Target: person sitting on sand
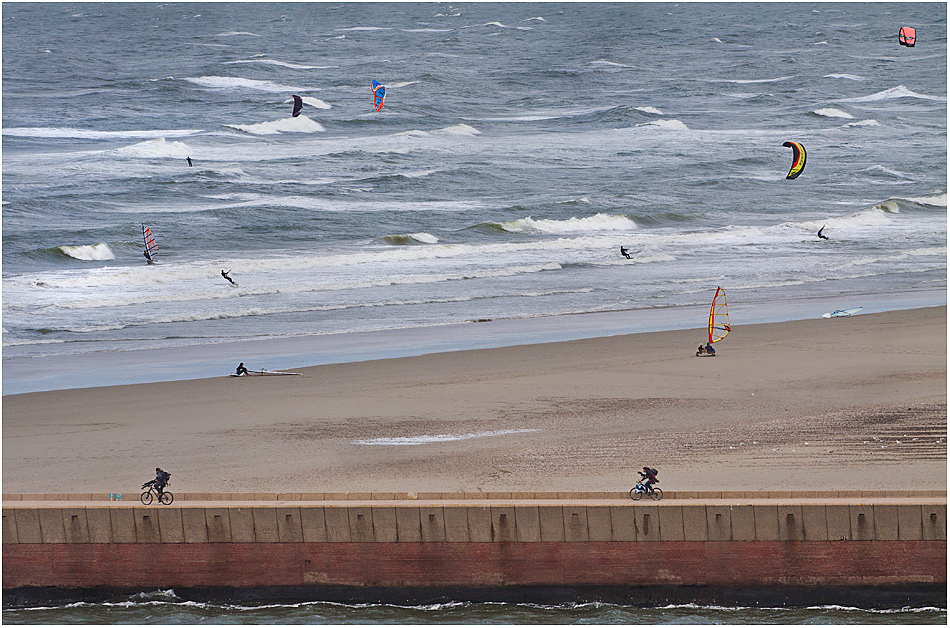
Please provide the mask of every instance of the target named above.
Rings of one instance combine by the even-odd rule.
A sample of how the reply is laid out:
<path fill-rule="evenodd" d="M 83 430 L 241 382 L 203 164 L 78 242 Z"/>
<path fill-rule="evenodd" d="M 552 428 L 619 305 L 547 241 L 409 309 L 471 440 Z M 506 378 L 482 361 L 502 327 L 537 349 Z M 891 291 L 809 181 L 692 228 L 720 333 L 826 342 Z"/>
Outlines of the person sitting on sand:
<path fill-rule="evenodd" d="M 702 344 L 698 346 L 697 353 L 699 355 L 701 355 L 705 353 L 705 348 Z"/>
<path fill-rule="evenodd" d="M 705 352 L 711 355 L 715 355 L 715 350 L 710 342 L 705 345 Z"/>
<path fill-rule="evenodd" d="M 244 365 L 243 361 L 242 363 L 240 363 L 236 370 L 236 375 L 247 375 L 248 371 Z"/>

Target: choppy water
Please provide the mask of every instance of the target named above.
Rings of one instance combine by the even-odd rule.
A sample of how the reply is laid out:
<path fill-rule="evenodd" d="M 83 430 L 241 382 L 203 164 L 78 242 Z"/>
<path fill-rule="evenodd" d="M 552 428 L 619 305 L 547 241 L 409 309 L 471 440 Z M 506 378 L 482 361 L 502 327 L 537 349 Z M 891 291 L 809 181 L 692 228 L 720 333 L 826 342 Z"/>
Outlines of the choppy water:
<path fill-rule="evenodd" d="M 215 4 L 101 4 L 3 3 L 3 358 L 203 343 L 215 340 L 333 333 L 602 310 L 636 310 L 705 303 L 720 284 L 735 305 L 840 294 L 841 308 L 861 304 L 861 295 L 933 290 L 946 303 L 947 49 L 945 4 Z M 801 142 L 808 151 L 807 168 L 797 180 L 785 180 L 792 158 L 785 140 Z M 162 250 L 154 266 L 143 263 L 141 224 L 149 224 Z M 916 48 L 899 47 L 896 34 L 903 24 L 918 28 Z M 388 86 L 385 107 L 375 112 L 370 84 L 375 78 Z M 290 117 L 292 93 L 305 97 L 301 117 Z M 229 268 L 237 287 L 219 276 Z"/>
<path fill-rule="evenodd" d="M 487 624 L 780 624 L 947 624 L 947 609 L 927 606 L 886 609 L 865 609 L 848 606 L 831 605 L 794 608 L 680 604 L 646 607 L 599 602 L 557 604 L 448 602 L 418 605 L 316 602 L 248 605 L 207 603 L 181 600 L 171 590 L 139 595 L 107 603 L 75 603 L 67 605 L 3 611 L 3 622 L 13 624 L 59 624 L 82 623 L 120 624 L 350 624 L 449 624 L 464 625 Z"/>
<path fill-rule="evenodd" d="M 200 344 L 230 339 L 338 333 L 576 312 L 650 309 L 707 303 L 717 285 L 742 305 L 835 295 L 848 308 L 870 293 L 936 293 L 933 304 L 946 303 L 947 181 L 947 13 L 945 3 L 841 4 L 247 4 L 112 4 L 6 3 L 2 4 L 2 289 L 3 357 L 62 356 L 97 351 Z M 651 609 L 599 604 L 561 606 L 461 604 L 416 607 L 316 603 L 245 608 L 156 599 L 3 612 L 8 623 L 358 623 L 946 623 L 945 607 L 873 611 L 836 607 L 788 610 L 691 606 Z M 784 179 L 791 162 L 788 139 L 808 149 L 807 169 L 796 181 Z M 143 263 L 141 224 L 149 224 L 162 250 L 154 266 Z M 916 48 L 899 47 L 896 34 L 903 24 L 917 27 Z M 388 87 L 385 107 L 375 112 L 370 84 L 375 78 Z M 294 92 L 306 101 L 301 117 L 289 116 Z M 219 276 L 229 268 L 237 287 Z"/>

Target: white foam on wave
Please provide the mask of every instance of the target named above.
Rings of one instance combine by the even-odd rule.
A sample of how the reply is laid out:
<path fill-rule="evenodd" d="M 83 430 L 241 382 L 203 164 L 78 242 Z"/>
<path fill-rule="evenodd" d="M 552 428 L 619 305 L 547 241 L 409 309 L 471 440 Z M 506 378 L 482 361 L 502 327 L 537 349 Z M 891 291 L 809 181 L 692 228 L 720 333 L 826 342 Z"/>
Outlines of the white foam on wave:
<path fill-rule="evenodd" d="M 633 108 L 637 110 L 646 113 L 654 114 L 658 115 L 662 115 L 662 112 L 658 109 L 654 107 L 650 106 L 639 106 Z"/>
<path fill-rule="evenodd" d="M 465 26 L 462 28 L 471 28 L 492 27 L 505 29 L 526 30 L 535 30 L 531 27 L 523 26 L 509 26 L 504 24 L 500 22 L 494 21 L 496 22 L 491 22 L 480 24 Z"/>
<path fill-rule="evenodd" d="M 709 79 L 709 82 L 720 82 L 738 84 L 754 84 L 778 82 L 788 80 L 794 78 L 794 75 L 764 79 Z"/>
<path fill-rule="evenodd" d="M 536 232 L 557 234 L 566 233 L 613 231 L 629 231 L 634 230 L 638 227 L 634 221 L 622 215 L 598 214 L 584 218 L 573 217 L 566 220 L 556 220 L 534 219 L 529 216 L 525 218 L 503 223 L 498 223 L 500 227 L 506 231 L 517 233 Z"/>
<path fill-rule="evenodd" d="M 831 108 L 824 108 L 813 111 L 813 113 L 820 116 L 838 118 L 842 118 L 851 119 L 854 117 L 852 115 L 839 109 Z"/>
<path fill-rule="evenodd" d="M 432 132 L 433 134 L 442 135 L 469 136 L 476 136 L 481 134 L 480 131 L 464 123 L 458 124 L 443 128 Z"/>
<path fill-rule="evenodd" d="M 243 31 L 228 31 L 215 34 L 214 36 L 219 37 L 244 36 L 260 37 L 261 36 L 251 32 Z"/>
<path fill-rule="evenodd" d="M 861 81 L 868 80 L 863 77 L 857 75 L 840 73 L 835 73 L 833 74 L 829 74 L 824 76 L 824 78 L 844 79 L 848 80 Z"/>
<path fill-rule="evenodd" d="M 876 102 L 904 98 L 911 98 L 947 102 L 946 97 L 921 94 L 914 92 L 903 85 L 881 91 L 867 96 L 844 99 L 839 99 L 838 102 Z"/>
<path fill-rule="evenodd" d="M 419 83 L 419 81 L 405 81 L 401 82 L 396 82 L 385 85 L 389 89 L 398 88 L 402 88 L 414 84 Z"/>
<path fill-rule="evenodd" d="M 16 127 L 2 129 L 2 135 L 29 137 L 52 138 L 101 139 L 144 138 L 181 137 L 193 135 L 202 132 L 202 130 L 190 129 L 155 130 L 103 131 L 97 131 L 71 128 L 45 127 Z"/>
<path fill-rule="evenodd" d="M 326 110 L 331 109 L 331 105 L 320 99 L 312 97 L 304 96 L 301 99 L 303 103 L 307 105 L 315 108 L 322 109 Z M 292 103 L 294 99 L 288 99 L 283 102 L 286 103 Z"/>
<path fill-rule="evenodd" d="M 66 255 L 75 259 L 86 261 L 112 260 L 116 258 L 110 247 L 105 242 L 101 242 L 94 245 L 64 245 L 57 248 Z"/>
<path fill-rule="evenodd" d="M 331 69 L 339 67 L 337 66 L 326 66 L 306 65 L 296 64 L 265 58 L 257 59 L 236 60 L 223 63 L 226 65 L 237 64 L 257 64 L 278 66 L 293 69 L 300 69 L 304 70 L 309 69 Z"/>
<path fill-rule="evenodd" d="M 879 122 L 873 119 L 860 120 L 862 121 L 851 122 L 844 125 L 845 128 L 854 127 L 877 127 L 881 126 Z"/>
<path fill-rule="evenodd" d="M 905 200 L 919 204 L 937 207 L 947 207 L 947 192 L 936 192 L 932 195 L 905 199 Z"/>
<path fill-rule="evenodd" d="M 658 120 L 649 122 L 641 126 L 654 126 L 668 130 L 689 130 L 689 128 L 681 121 L 674 119 L 666 119 L 662 120 Z"/>
<path fill-rule="evenodd" d="M 274 135 L 284 133 L 307 133 L 322 132 L 326 130 L 321 124 L 305 116 L 302 115 L 295 118 L 285 118 L 273 121 L 247 125 L 226 124 L 224 126 L 232 128 L 255 135 Z"/>
<path fill-rule="evenodd" d="M 128 156 L 148 158 L 170 158 L 183 159 L 193 154 L 192 149 L 185 143 L 176 141 L 172 142 L 168 142 L 163 138 L 152 140 L 117 149 L 112 152 L 124 156 Z"/>
<path fill-rule="evenodd" d="M 353 441 L 352 444 L 367 445 L 401 446 L 451 442 L 471 439 L 541 431 L 537 429 L 508 429 L 462 434 L 437 434 L 433 435 L 425 434 L 417 436 L 378 438 Z"/>
<path fill-rule="evenodd" d="M 416 233 L 402 234 L 386 236 L 382 239 L 391 244 L 400 245 L 416 243 L 429 244 L 437 244 L 439 241 L 437 237 L 431 234 L 424 232 L 420 232 Z"/>
<path fill-rule="evenodd" d="M 187 77 L 182 80 L 204 87 L 220 89 L 250 89 L 260 91 L 285 93 L 283 92 L 319 91 L 319 88 L 294 87 L 268 81 L 233 77 L 211 76 L 203 76 L 201 77 Z"/>

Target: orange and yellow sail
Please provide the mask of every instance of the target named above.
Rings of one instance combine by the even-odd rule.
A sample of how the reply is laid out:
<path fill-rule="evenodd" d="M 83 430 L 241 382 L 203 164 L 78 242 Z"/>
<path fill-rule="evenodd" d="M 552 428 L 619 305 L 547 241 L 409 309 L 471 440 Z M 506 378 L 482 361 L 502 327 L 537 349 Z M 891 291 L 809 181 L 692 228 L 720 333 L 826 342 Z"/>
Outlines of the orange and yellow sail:
<path fill-rule="evenodd" d="M 725 294 L 721 287 L 718 287 L 712 303 L 709 316 L 708 331 L 709 343 L 714 343 L 723 339 L 731 330 L 729 323 L 727 304 Z"/>

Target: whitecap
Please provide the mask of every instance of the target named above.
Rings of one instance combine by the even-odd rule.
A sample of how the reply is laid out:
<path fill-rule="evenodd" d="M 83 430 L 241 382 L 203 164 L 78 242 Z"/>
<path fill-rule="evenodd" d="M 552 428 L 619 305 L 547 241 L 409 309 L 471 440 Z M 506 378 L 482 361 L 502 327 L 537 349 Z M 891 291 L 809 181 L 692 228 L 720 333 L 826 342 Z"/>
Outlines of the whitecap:
<path fill-rule="evenodd" d="M 903 85 L 881 91 L 867 96 L 845 99 L 839 99 L 838 102 L 875 102 L 903 98 L 912 98 L 947 102 L 946 97 L 921 94 L 914 92 Z"/>
<path fill-rule="evenodd" d="M 464 136 L 476 136 L 482 133 L 475 128 L 463 123 L 458 124 L 443 128 L 433 132 L 433 134 Z"/>
<path fill-rule="evenodd" d="M 557 234 L 566 233 L 614 231 L 627 231 L 636 230 L 637 224 L 625 215 L 598 214 L 583 218 L 574 217 L 564 220 L 534 219 L 529 216 L 525 218 L 498 224 L 503 230 L 516 233 L 533 232 L 552 233 Z"/>
<path fill-rule="evenodd" d="M 660 120 L 649 122 L 644 126 L 656 126 L 664 129 L 673 130 L 689 130 L 687 126 L 683 122 L 673 119 L 668 120 Z"/>
<path fill-rule="evenodd" d="M 659 115 L 663 115 L 661 111 L 655 107 L 649 106 L 640 106 L 638 107 L 633 107 L 637 110 L 646 113 Z"/>
<path fill-rule="evenodd" d="M 823 108 L 814 111 L 813 113 L 817 115 L 826 117 L 845 118 L 851 119 L 853 116 L 841 110 L 832 108 Z"/>
<path fill-rule="evenodd" d="M 90 261 L 111 260 L 116 259 L 114 253 L 106 243 L 101 242 L 94 245 L 64 245 L 57 248 L 66 255 L 75 259 L 86 261 Z"/>
<path fill-rule="evenodd" d="M 269 59 L 249 59 L 247 60 L 237 60 L 225 62 L 225 65 L 236 64 L 258 64 L 271 65 L 289 68 L 292 69 L 332 69 L 339 66 L 327 66 L 305 65 L 296 64 Z"/>
<path fill-rule="evenodd" d="M 187 77 L 182 80 L 184 80 L 202 87 L 221 89 L 249 89 L 270 92 L 289 92 L 312 91 L 319 91 L 318 89 L 312 88 L 294 87 L 267 81 L 234 77 L 210 76 L 203 76 L 201 77 Z"/>
<path fill-rule="evenodd" d="M 844 79 L 848 80 L 861 81 L 868 80 L 863 77 L 857 75 L 849 74 L 837 73 L 832 74 L 824 75 L 824 78 Z"/>
<path fill-rule="evenodd" d="M 873 127 L 880 126 L 880 123 L 873 119 L 864 120 L 848 123 L 843 126 L 845 127 Z"/>
<path fill-rule="evenodd" d="M 172 142 L 167 142 L 164 138 L 154 139 L 129 146 L 117 149 L 113 152 L 119 155 L 148 158 L 172 158 L 183 159 L 193 154 L 192 149 L 184 143 L 176 141 Z"/>
<path fill-rule="evenodd" d="M 219 37 L 242 36 L 246 36 L 259 37 L 261 36 L 251 32 L 243 31 L 228 31 L 215 34 L 214 36 Z"/>
<path fill-rule="evenodd" d="M 33 137 L 92 139 L 150 138 L 171 137 L 180 137 L 192 135 L 203 132 L 200 130 L 191 129 L 155 130 L 103 131 L 97 131 L 64 127 L 15 127 L 2 129 L 2 135 Z"/>
<path fill-rule="evenodd" d="M 282 133 L 308 133 L 321 132 L 325 131 L 324 127 L 319 123 L 305 116 L 301 115 L 296 118 L 285 118 L 273 121 L 247 125 L 240 125 L 226 124 L 225 126 L 255 135 L 274 135 Z"/>

